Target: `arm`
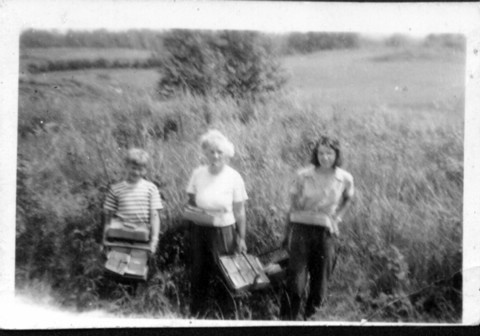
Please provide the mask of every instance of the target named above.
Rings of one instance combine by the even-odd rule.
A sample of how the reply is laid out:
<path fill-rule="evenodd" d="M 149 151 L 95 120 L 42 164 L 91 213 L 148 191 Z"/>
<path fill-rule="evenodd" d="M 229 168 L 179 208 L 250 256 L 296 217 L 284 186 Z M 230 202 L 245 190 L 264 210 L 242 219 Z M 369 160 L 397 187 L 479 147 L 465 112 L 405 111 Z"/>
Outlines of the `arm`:
<path fill-rule="evenodd" d="M 289 241 L 292 228 L 289 217 L 289 214 L 293 211 L 298 210 L 300 206 L 300 196 L 303 190 L 302 183 L 300 177 L 301 176 L 297 176 L 293 183 L 293 184 L 290 190 L 290 205 L 289 209 L 287 213 L 286 224 L 283 241 L 282 242 L 282 248 L 289 250 Z"/>
<path fill-rule="evenodd" d="M 345 213 L 350 206 L 351 202 L 352 204 L 352 199 L 350 196 L 346 195 L 344 195 L 337 209 L 335 216 L 335 220 L 337 223 L 342 221 L 342 219 Z"/>
<path fill-rule="evenodd" d="M 113 211 L 105 210 L 104 213 L 104 221 L 103 225 L 104 227 L 102 237 L 102 245 L 104 245 L 107 239 L 107 229 L 114 215 L 114 213 Z"/>
<path fill-rule="evenodd" d="M 236 248 L 238 253 L 245 252 L 247 251 L 245 240 L 246 232 L 246 219 L 245 208 L 245 204 L 242 200 L 242 202 L 233 202 L 233 211 L 236 222 L 236 228 L 237 234 L 236 238 L 237 246 Z"/>
<path fill-rule="evenodd" d="M 187 204 L 191 206 L 196 207 L 196 193 L 198 192 L 197 187 L 197 181 L 198 169 L 194 170 L 188 182 L 186 189 L 187 194 L 188 198 Z"/>
<path fill-rule="evenodd" d="M 292 228 L 289 217 L 289 215 L 295 208 L 295 206 L 297 202 L 298 196 L 295 194 L 291 194 L 290 207 L 288 212 L 287 213 L 287 217 L 285 221 L 286 222 L 285 227 L 284 237 L 282 243 L 282 247 L 287 250 L 289 249 L 289 241 Z"/>
<path fill-rule="evenodd" d="M 156 251 L 158 244 L 160 229 L 160 220 L 159 211 L 161 210 L 153 209 L 150 214 L 150 223 L 152 232 L 151 239 L 150 247 L 152 254 Z"/>
<path fill-rule="evenodd" d="M 103 211 L 104 217 L 103 215 L 104 222 L 103 224 L 104 226 L 102 238 L 102 245 L 104 245 L 107 239 L 107 230 L 118 208 L 118 201 L 117 197 L 112 188 L 112 186 L 109 186 L 105 199 L 103 206 L 104 213 Z"/>
<path fill-rule="evenodd" d="M 338 236 L 339 232 L 338 228 L 338 224 L 342 222 L 342 218 L 352 202 L 353 197 L 354 193 L 354 186 L 353 179 L 350 175 L 347 184 L 340 201 L 333 219 L 333 230 L 332 235 Z"/>

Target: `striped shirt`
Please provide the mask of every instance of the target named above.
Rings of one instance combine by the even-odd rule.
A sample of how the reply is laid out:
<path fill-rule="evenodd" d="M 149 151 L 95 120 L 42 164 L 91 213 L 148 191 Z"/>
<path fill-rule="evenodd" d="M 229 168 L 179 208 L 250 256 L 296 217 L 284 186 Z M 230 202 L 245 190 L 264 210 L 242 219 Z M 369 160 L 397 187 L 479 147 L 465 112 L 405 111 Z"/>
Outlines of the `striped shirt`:
<path fill-rule="evenodd" d="M 157 187 L 152 183 L 143 179 L 134 184 L 124 181 L 114 184 L 110 187 L 105 200 L 104 209 L 110 211 L 114 212 L 116 216 L 123 218 L 125 222 L 141 226 L 145 225 L 150 225 L 150 211 L 162 209 L 163 207 Z"/>

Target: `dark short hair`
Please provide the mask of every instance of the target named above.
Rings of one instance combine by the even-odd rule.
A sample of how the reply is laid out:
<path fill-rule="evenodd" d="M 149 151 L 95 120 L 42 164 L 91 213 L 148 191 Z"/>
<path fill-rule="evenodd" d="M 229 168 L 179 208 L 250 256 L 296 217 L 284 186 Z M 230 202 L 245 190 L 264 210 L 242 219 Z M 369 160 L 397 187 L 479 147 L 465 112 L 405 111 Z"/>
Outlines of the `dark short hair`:
<path fill-rule="evenodd" d="M 327 136 L 320 136 L 318 140 L 311 146 L 312 151 L 311 154 L 311 163 L 316 167 L 320 166 L 318 159 L 317 151 L 320 146 L 325 146 L 329 147 L 333 149 L 335 153 L 335 160 L 333 164 L 332 168 L 340 167 L 342 165 L 343 161 L 339 140 L 334 139 Z"/>

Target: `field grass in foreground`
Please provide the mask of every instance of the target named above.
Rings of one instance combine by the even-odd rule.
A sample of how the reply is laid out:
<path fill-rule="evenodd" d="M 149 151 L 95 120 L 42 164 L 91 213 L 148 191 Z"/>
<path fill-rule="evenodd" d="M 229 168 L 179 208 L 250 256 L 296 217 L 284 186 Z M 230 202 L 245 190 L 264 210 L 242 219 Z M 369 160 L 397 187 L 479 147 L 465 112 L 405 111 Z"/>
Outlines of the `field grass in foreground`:
<path fill-rule="evenodd" d="M 319 320 L 457 322 L 461 317 L 461 296 L 454 275 L 461 267 L 463 156 L 463 88 L 460 84 L 462 62 L 445 65 L 444 61 L 378 62 L 371 66 L 369 57 L 357 57 L 355 53 L 340 53 L 326 61 L 321 54 L 311 58 L 310 72 L 306 73 L 300 60 L 290 59 L 293 89 L 252 102 L 186 96 L 163 102 L 157 100 L 149 84 L 137 81 L 140 87 L 116 92 L 105 82 L 122 75 L 115 71 L 99 76 L 97 72 L 34 76 L 20 83 L 17 203 L 17 288 L 35 279 L 47 280 L 63 304 L 83 309 L 102 308 L 114 313 L 188 317 L 188 285 L 186 277 L 187 232 L 180 227 L 185 185 L 191 172 L 203 160 L 196 140 L 208 127 L 217 127 L 236 144 L 236 155 L 231 163 L 245 178 L 249 198 L 247 209 L 248 230 L 247 245 L 252 253 L 257 254 L 275 247 L 281 238 L 288 204 L 287 191 L 294 171 L 308 162 L 307 142 L 321 132 L 337 136 L 343 145 L 346 169 L 355 176 L 356 200 L 344 221 L 338 243 L 338 263 L 331 283 L 328 304 L 314 317 Z M 142 292 L 129 294 L 124 287 L 109 283 L 109 292 L 101 285 L 105 283 L 99 262 L 100 208 L 106 183 L 120 179 L 123 149 L 131 145 L 142 146 L 153 155 L 148 178 L 158 184 L 168 206 L 163 218 L 164 234 L 152 268 L 152 275 Z M 244 298 L 233 313 L 214 308 L 214 318 L 275 319 L 278 315 L 278 292 L 269 291 Z M 415 93 L 395 101 L 391 85 L 401 83 L 416 88 Z M 333 95 L 315 96 L 299 83 L 329 87 Z M 330 67 L 346 68 L 350 71 L 327 72 Z M 370 97 L 371 93 L 381 89 L 384 94 Z M 308 80 L 323 75 L 324 81 Z M 392 67 L 397 81 L 390 80 Z M 439 97 L 437 91 L 450 93 Z M 424 71 L 420 77 L 415 69 Z"/>

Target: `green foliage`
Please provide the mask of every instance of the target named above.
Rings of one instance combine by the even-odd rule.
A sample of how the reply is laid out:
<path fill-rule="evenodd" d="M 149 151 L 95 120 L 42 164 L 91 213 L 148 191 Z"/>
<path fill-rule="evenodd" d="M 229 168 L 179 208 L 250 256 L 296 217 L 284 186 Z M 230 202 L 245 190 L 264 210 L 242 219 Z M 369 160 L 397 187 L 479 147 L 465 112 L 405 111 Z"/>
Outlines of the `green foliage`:
<path fill-rule="evenodd" d="M 167 53 L 165 64 L 160 68 L 161 78 L 158 85 L 160 94 L 164 97 L 170 97 L 177 93 L 188 92 L 193 94 L 219 96 L 243 97 L 256 95 L 280 89 L 285 82 L 285 77 L 278 62 L 272 52 L 272 48 L 267 37 L 256 32 L 237 32 L 233 31 L 211 32 L 206 32 L 182 30 L 174 30 L 164 37 L 164 46 Z"/>
<path fill-rule="evenodd" d="M 394 34 L 386 38 L 384 42 L 386 46 L 391 47 L 398 48 L 402 47 L 403 48 L 415 45 L 416 41 L 416 40 L 411 37 L 407 35 L 401 34 Z"/>
<path fill-rule="evenodd" d="M 59 71 L 66 71 L 90 69 L 102 69 L 125 68 L 143 69 L 150 68 L 157 68 L 163 64 L 163 59 L 153 56 L 149 58 L 138 60 L 124 60 L 118 59 L 112 60 L 108 60 L 104 58 L 90 59 L 80 59 L 60 60 L 41 62 L 29 63 L 27 68 L 30 73 L 37 73 Z"/>
<path fill-rule="evenodd" d="M 438 60 L 456 62 L 460 59 L 464 59 L 465 55 L 466 41 L 465 36 L 458 34 L 431 34 L 422 39 L 416 39 L 410 36 L 399 34 L 395 34 L 383 40 L 385 45 L 394 49 L 383 55 L 378 55 L 372 58 L 372 60 L 380 62 L 405 61 L 414 61 L 418 60 L 433 61 Z"/>
<path fill-rule="evenodd" d="M 286 53 L 290 54 L 299 53 L 304 54 L 323 50 L 346 49 L 358 48 L 360 43 L 360 38 L 358 34 L 352 33 L 331 33 L 310 32 L 306 33 L 292 33 L 288 34 L 284 48 Z"/>
<path fill-rule="evenodd" d="M 466 47 L 466 39 L 465 35 L 459 34 L 430 34 L 425 38 L 424 45 L 428 47 L 440 47 L 454 49 L 452 50 L 464 51 Z"/>
<path fill-rule="evenodd" d="M 197 139 L 207 128 L 217 128 L 226 134 L 235 145 L 236 154 L 230 164 L 244 176 L 249 197 L 247 205 L 247 246 L 252 253 L 259 254 L 278 246 L 283 233 L 288 203 L 288 190 L 295 171 L 309 162 L 308 143 L 320 133 L 328 133 L 340 139 L 345 158 L 345 167 L 355 178 L 356 194 L 353 206 L 345 216 L 337 246 L 338 256 L 336 268 L 330 285 L 327 305 L 319 310 L 316 319 L 358 321 L 365 318 L 381 321 L 430 322 L 460 321 L 461 315 L 461 289 L 458 279 L 451 278 L 462 266 L 463 121 L 457 105 L 439 103 L 415 107 L 370 106 L 352 105 L 343 107 L 314 102 L 293 92 L 243 100 L 186 94 L 168 101 L 159 101 L 154 94 L 132 90 L 116 95 L 108 86 L 65 78 L 51 82 L 38 78 L 20 82 L 17 194 L 16 286 L 43 281 L 51 285 L 56 299 L 65 305 L 86 309 L 100 308 L 119 314 L 153 317 L 189 317 L 188 248 L 188 230 L 182 227 L 181 211 L 186 198 L 184 189 L 191 173 L 203 160 Z M 152 155 L 146 178 L 157 184 L 165 200 L 166 209 L 162 216 L 162 233 L 159 248 L 150 265 L 150 276 L 146 283 L 136 288 L 107 278 L 101 270 L 102 258 L 100 253 L 101 207 L 107 185 L 122 178 L 124 149 L 130 146 L 142 146 Z M 226 312 L 215 305 L 211 314 L 216 318 L 275 319 L 278 315 L 280 289 L 238 298 L 233 311 Z"/>
<path fill-rule="evenodd" d="M 70 30 L 65 33 L 61 33 L 57 31 L 47 30 L 28 29 L 23 31 L 20 36 L 20 48 L 40 48 L 63 47 L 79 47 L 102 48 L 119 48 L 146 49 L 154 51 L 158 51 L 162 49 L 162 45 L 163 33 L 149 30 L 129 30 L 121 32 L 112 32 L 104 29 L 89 31 L 76 31 Z"/>

